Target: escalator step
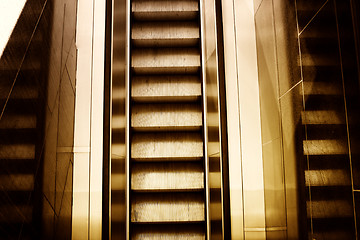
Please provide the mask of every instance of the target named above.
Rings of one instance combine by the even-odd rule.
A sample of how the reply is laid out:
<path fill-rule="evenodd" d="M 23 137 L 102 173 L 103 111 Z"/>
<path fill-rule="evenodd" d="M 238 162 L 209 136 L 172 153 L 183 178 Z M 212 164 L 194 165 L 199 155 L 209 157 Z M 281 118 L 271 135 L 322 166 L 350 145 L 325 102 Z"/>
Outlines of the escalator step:
<path fill-rule="evenodd" d="M 141 163 L 133 164 L 131 172 L 131 189 L 134 191 L 185 191 L 204 190 L 204 176 L 202 164 L 194 163 L 172 162 L 174 163 Z"/>
<path fill-rule="evenodd" d="M 337 111 L 331 110 L 325 111 L 327 110 L 321 110 L 317 111 L 303 111 L 301 112 L 302 124 L 313 125 L 320 125 L 340 124 L 345 124 L 345 120 L 343 116 Z"/>
<path fill-rule="evenodd" d="M 199 9 L 197 0 L 183 0 L 179 1 L 163 0 L 147 0 L 143 1 L 139 0 L 132 1 L 132 12 L 135 20 L 153 20 L 151 21 L 158 20 L 184 20 L 197 19 Z"/>
<path fill-rule="evenodd" d="M 12 113 L 14 114 L 4 114 L 0 121 L 0 129 L 27 129 L 36 128 L 36 122 L 37 124 L 36 115 L 28 115 L 16 114 Z"/>
<path fill-rule="evenodd" d="M 131 236 L 131 239 L 136 240 L 205 240 L 205 232 L 204 228 L 201 224 L 193 225 L 195 224 L 188 225 L 190 224 L 179 224 L 175 225 L 157 224 L 151 225 L 135 225 L 133 228 L 134 230 Z"/>
<path fill-rule="evenodd" d="M 342 140 L 303 140 L 303 146 L 304 154 L 307 155 L 343 155 L 348 154 L 348 150 L 346 141 Z"/>
<path fill-rule="evenodd" d="M 150 102 L 157 102 L 164 101 L 162 102 L 177 101 L 193 101 L 201 98 L 201 82 L 198 76 L 194 75 L 185 75 L 181 76 L 175 75 L 173 76 L 134 76 L 132 79 L 132 83 L 131 96 L 133 101 Z"/>
<path fill-rule="evenodd" d="M 139 161 L 173 161 L 200 160 L 203 156 L 203 144 L 202 137 L 201 133 L 191 132 L 174 133 L 170 132 L 164 133 L 134 133 L 132 138 L 131 149 L 131 159 Z"/>
<path fill-rule="evenodd" d="M 351 181 L 348 170 L 343 169 L 324 169 L 320 170 L 306 170 L 305 173 L 305 181 L 306 186 L 349 186 L 351 185 Z"/>
<path fill-rule="evenodd" d="M 35 144 L 13 144 L 9 145 L 0 145 L 0 159 L 34 159 L 35 157 Z"/>
<path fill-rule="evenodd" d="M 5 191 L 32 191 L 34 188 L 34 174 L 8 174 L 6 175 L 0 175 L 0 190 Z"/>
<path fill-rule="evenodd" d="M 312 218 L 321 218 L 325 219 L 338 218 L 352 218 L 353 216 L 353 210 L 352 203 L 348 201 L 344 200 L 324 200 L 322 201 L 311 201 L 311 205 L 309 201 L 307 201 L 307 204 L 308 216 L 312 215 Z"/>
<path fill-rule="evenodd" d="M 133 105 L 132 109 L 131 120 L 131 127 L 136 130 L 143 131 L 154 131 L 158 130 L 165 131 L 184 130 L 182 131 L 195 130 L 200 130 L 202 125 L 202 113 L 201 106 L 192 104 L 171 104 L 168 103 L 164 104 L 137 104 Z"/>
<path fill-rule="evenodd" d="M 132 51 L 131 64 L 132 68 L 135 73 L 142 74 L 165 74 L 174 73 L 178 74 L 187 73 L 197 73 L 200 69 L 200 57 L 199 50 L 192 48 L 171 48 L 157 49 L 146 48 L 142 49 L 135 49 Z"/>
<path fill-rule="evenodd" d="M 135 23 L 132 27 L 132 39 L 134 46 L 145 47 L 160 47 L 169 46 L 173 47 L 196 46 L 199 42 L 199 27 L 197 23 L 193 22 L 161 22 L 151 23 L 148 22 L 144 23 Z"/>
<path fill-rule="evenodd" d="M 205 221 L 205 209 L 203 193 L 194 193 L 189 193 L 142 193 L 138 193 L 133 195 L 131 203 L 131 222 L 144 223 L 171 223 L 194 222 L 200 222 Z"/>

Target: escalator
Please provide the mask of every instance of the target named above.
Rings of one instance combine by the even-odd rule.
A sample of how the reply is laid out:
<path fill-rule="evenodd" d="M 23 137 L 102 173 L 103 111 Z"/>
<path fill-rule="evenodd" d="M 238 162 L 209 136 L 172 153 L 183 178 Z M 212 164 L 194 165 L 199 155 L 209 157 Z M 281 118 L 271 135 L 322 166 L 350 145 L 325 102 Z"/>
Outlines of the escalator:
<path fill-rule="evenodd" d="M 43 125 L 45 105 L 43 94 L 46 82 L 45 76 L 47 71 L 40 53 L 43 53 L 42 44 L 46 35 L 43 30 L 49 28 L 41 23 L 35 33 L 36 22 L 41 16 L 42 4 L 38 1 L 27 1 L 3 53 L 0 60 L 0 164 L 0 239 L 40 239 L 41 207 L 41 179 L 42 169 L 41 160 L 44 129 Z"/>
<path fill-rule="evenodd" d="M 305 228 L 308 233 L 308 239 L 355 239 L 354 207 L 352 187 L 351 162 L 349 158 L 349 149 L 347 135 L 347 127 L 346 104 L 344 95 L 343 74 L 344 69 L 339 54 L 339 33 L 337 27 L 338 22 L 337 14 L 344 10 L 336 7 L 334 2 L 330 1 L 323 5 L 322 10 L 317 10 L 322 6 L 316 4 L 310 5 L 303 1 L 298 1 L 298 15 L 301 33 L 300 38 L 303 78 L 303 89 L 305 109 L 301 114 L 302 128 L 305 134 L 303 140 L 304 168 L 304 184 L 306 189 L 304 194 L 306 222 Z M 311 18 L 317 11 L 319 11 L 315 17 Z M 306 25 L 310 19 L 310 23 Z"/>
<path fill-rule="evenodd" d="M 131 0 L 130 42 L 129 119 L 129 184 L 129 217 L 125 221 L 129 222 L 130 239 L 206 239 L 206 221 L 204 141 L 201 64 L 199 0 L 189 0 L 170 1 L 165 0 Z M 111 171 L 113 231 L 117 218 L 115 198 L 124 198 L 125 188 L 117 187 L 121 190 L 114 190 L 119 183 L 115 180 L 125 175 L 125 169 L 116 169 L 115 165 L 123 165 L 125 160 L 125 144 L 123 140 L 125 135 L 125 111 L 122 107 L 125 101 L 125 95 L 120 93 L 124 87 L 113 73 L 112 101 L 112 167 Z M 116 44 L 117 29 L 114 25 L 114 52 L 121 47 Z M 114 72 L 118 64 L 114 59 Z M 115 19 L 118 13 L 115 5 Z M 124 223 L 124 218 L 118 221 Z"/>

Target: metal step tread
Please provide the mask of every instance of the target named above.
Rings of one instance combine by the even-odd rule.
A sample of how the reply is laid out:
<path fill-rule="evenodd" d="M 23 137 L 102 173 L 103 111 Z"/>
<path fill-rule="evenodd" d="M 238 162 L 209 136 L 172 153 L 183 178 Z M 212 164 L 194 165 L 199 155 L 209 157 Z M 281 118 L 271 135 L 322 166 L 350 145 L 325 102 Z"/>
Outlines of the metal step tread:
<path fill-rule="evenodd" d="M 203 144 L 202 137 L 201 133 L 193 132 L 167 132 L 165 133 L 134 133 L 131 140 L 131 156 L 132 160 L 143 161 L 156 161 L 193 160 L 197 160 L 202 159 L 203 155 Z"/>
<path fill-rule="evenodd" d="M 159 21 L 161 22 L 154 22 L 134 23 L 132 27 L 132 39 L 182 39 L 195 38 L 199 38 L 199 24 L 193 21 L 179 22 Z"/>
<path fill-rule="evenodd" d="M 332 83 L 322 82 L 307 82 L 305 81 L 303 82 L 304 86 L 304 94 L 307 95 L 342 95 L 342 90 L 341 86 L 338 86 Z"/>
<path fill-rule="evenodd" d="M 350 173 L 344 169 L 325 169 L 321 170 L 305 170 L 305 182 L 306 186 L 351 186 L 351 184 Z"/>
<path fill-rule="evenodd" d="M 353 216 L 353 208 L 351 202 L 352 201 L 340 200 L 323 200 L 319 201 L 307 201 L 306 205 L 307 205 L 308 216 L 312 216 L 312 218 L 352 218 Z"/>
<path fill-rule="evenodd" d="M 192 48 L 169 48 L 157 49 L 146 48 L 142 49 L 132 49 L 131 65 L 134 72 L 142 74 L 147 73 L 157 73 L 161 74 L 172 73 L 192 73 L 197 72 L 200 68 L 200 54 L 198 49 Z"/>
<path fill-rule="evenodd" d="M 35 157 L 35 144 L 1 144 L 0 147 L 0 159 L 34 159 Z"/>
<path fill-rule="evenodd" d="M 203 168 L 202 164 L 197 163 L 181 162 L 171 163 L 143 163 L 133 164 L 131 171 L 131 190 L 136 191 L 185 191 L 204 190 L 204 175 Z"/>
<path fill-rule="evenodd" d="M 328 54 L 322 54 L 304 53 L 306 54 L 302 54 L 301 58 L 302 62 L 302 66 L 329 66 L 327 67 L 335 66 L 339 66 L 340 64 L 339 59 L 335 57 L 331 57 L 334 55 Z"/>
<path fill-rule="evenodd" d="M 337 111 L 331 110 L 320 110 L 316 111 L 302 111 L 301 114 L 302 124 L 313 125 L 320 125 L 341 124 L 345 124 L 345 120 L 344 116 Z"/>
<path fill-rule="evenodd" d="M 14 174 L 0 175 L 0 190 L 5 191 L 32 191 L 34 188 L 34 174 Z"/>
<path fill-rule="evenodd" d="M 136 76 L 132 78 L 131 89 L 131 97 L 133 101 L 149 102 L 160 101 L 166 102 L 173 101 L 194 101 L 200 99 L 201 95 L 201 82 L 198 76 L 194 75 L 176 75 L 172 76 Z"/>
<path fill-rule="evenodd" d="M 202 125 L 202 111 L 200 105 L 190 104 L 168 103 L 163 104 L 135 104 L 132 106 L 131 121 L 131 127 L 135 130 L 148 131 L 161 130 L 165 131 L 178 130 L 200 130 Z"/>
<path fill-rule="evenodd" d="M 197 17 L 199 10 L 199 5 L 198 0 L 183 0 L 179 1 L 163 0 L 148 0 L 144 1 L 136 0 L 132 2 L 132 14 L 136 20 L 160 20 L 158 19 L 174 20 L 185 19 L 183 20 L 193 19 Z"/>
<path fill-rule="evenodd" d="M 186 222 L 200 222 L 205 221 L 205 203 L 203 193 L 178 193 L 164 194 L 142 193 L 140 194 L 133 194 L 131 204 L 131 222 L 148 223 L 168 223 L 173 222 L 177 223 Z"/>
<path fill-rule="evenodd" d="M 326 139 L 324 140 L 303 140 L 303 151 L 305 155 L 343 155 L 348 154 L 348 149 L 346 141 L 342 140 L 335 140 L 331 139 L 331 140 Z"/>
<path fill-rule="evenodd" d="M 0 121 L 0 129 L 35 129 L 36 127 L 37 120 L 36 115 L 26 115 L 11 113 L 13 114 L 4 114 Z"/>
<path fill-rule="evenodd" d="M 173 225 L 167 224 L 162 225 L 162 224 L 143 224 L 139 225 L 134 225 L 132 234 L 131 235 L 131 239 L 138 240 L 197 240 L 205 240 L 205 230 L 204 226 L 197 224 L 177 224 Z"/>

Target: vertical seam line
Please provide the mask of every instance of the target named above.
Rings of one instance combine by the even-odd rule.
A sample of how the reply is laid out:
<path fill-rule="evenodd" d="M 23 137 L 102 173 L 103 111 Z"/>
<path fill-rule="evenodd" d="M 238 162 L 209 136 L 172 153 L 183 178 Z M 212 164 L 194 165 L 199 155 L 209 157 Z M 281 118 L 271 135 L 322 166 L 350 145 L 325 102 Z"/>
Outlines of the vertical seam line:
<path fill-rule="evenodd" d="M 95 4 L 96 0 L 93 0 L 93 4 L 92 9 L 93 7 L 92 14 L 93 14 L 92 19 L 92 32 L 91 37 L 92 35 L 91 46 L 91 65 L 90 69 L 91 73 L 90 80 L 90 127 L 89 131 L 90 131 L 89 137 L 90 135 L 89 144 L 89 174 L 88 185 L 89 183 L 88 192 L 89 190 L 88 197 L 89 197 L 88 202 L 88 239 L 92 239 L 90 237 L 91 230 L 90 232 L 91 222 L 91 169 L 92 153 L 91 155 L 92 149 L 91 139 L 92 133 L 92 105 L 93 95 L 92 97 L 93 91 L 93 81 L 94 51 L 94 31 L 95 25 L 94 27 L 95 19 Z"/>
<path fill-rule="evenodd" d="M 233 27 L 234 32 L 235 50 L 235 61 L 236 65 L 235 66 L 236 73 L 237 79 L 236 77 L 237 93 L 237 101 L 239 117 L 239 130 L 240 142 L 239 146 L 240 150 L 241 173 L 241 182 L 242 190 L 241 188 L 242 194 L 242 209 L 243 227 L 242 225 L 243 233 L 243 237 L 245 240 L 245 216 L 244 212 L 245 208 L 244 203 L 244 190 L 243 165 L 242 158 L 241 129 L 240 107 L 240 103 L 239 82 L 238 63 L 237 46 L 237 40 L 236 21 L 236 14 L 234 0 L 232 0 L 233 9 L 234 23 L 234 29 Z"/>
<path fill-rule="evenodd" d="M 347 134 L 347 140 L 348 148 L 350 173 L 352 192 L 353 209 L 354 217 L 355 237 L 357 240 L 358 238 L 357 233 L 357 229 L 356 222 L 357 224 L 356 217 L 355 203 L 354 190 L 354 186 L 352 162 L 351 151 L 350 140 L 349 123 L 347 106 L 346 95 L 345 85 L 344 78 L 343 59 L 342 58 L 341 43 L 339 25 L 339 21 L 337 12 L 336 1 L 334 0 L 334 10 L 336 21 L 337 34 L 338 42 L 339 59 L 340 63 L 341 73 L 343 96 L 345 115 Z"/>

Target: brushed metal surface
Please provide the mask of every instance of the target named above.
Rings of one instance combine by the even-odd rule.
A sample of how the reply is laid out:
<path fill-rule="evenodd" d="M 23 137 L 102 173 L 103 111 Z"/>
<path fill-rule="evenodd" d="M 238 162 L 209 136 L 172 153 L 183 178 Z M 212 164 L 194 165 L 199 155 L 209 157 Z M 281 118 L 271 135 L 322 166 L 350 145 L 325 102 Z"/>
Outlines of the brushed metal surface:
<path fill-rule="evenodd" d="M 302 124 L 345 124 L 345 119 L 338 111 L 328 110 L 320 110 L 316 111 L 302 111 L 301 114 Z"/>
<path fill-rule="evenodd" d="M 341 95 L 342 93 L 341 88 L 331 83 L 325 82 L 309 82 L 305 81 L 303 82 L 304 90 L 304 94 L 307 95 Z M 302 94 L 302 89 L 299 89 L 300 92 L 298 93 Z"/>
<path fill-rule="evenodd" d="M 199 159 L 203 157 L 203 145 L 202 138 L 200 133 L 171 133 L 168 132 L 164 133 L 135 133 L 132 138 L 131 143 L 131 158 L 135 160 L 144 160 L 142 161 L 151 160 L 190 160 Z"/>
<path fill-rule="evenodd" d="M 350 177 L 345 169 L 317 169 L 315 170 L 306 170 L 305 173 L 305 182 L 306 186 L 351 186 L 351 181 Z"/>
<path fill-rule="evenodd" d="M 35 178 L 33 174 L 9 174 L 7 175 L 0 175 L 0 190 L 5 191 L 33 191 L 34 187 L 34 178 Z"/>
<path fill-rule="evenodd" d="M 35 144 L 13 144 L 11 145 L 0 145 L 0 158 L 5 159 L 34 159 L 35 157 Z"/>
<path fill-rule="evenodd" d="M 201 225 L 177 224 L 175 226 L 163 225 L 155 224 L 157 225 L 151 225 L 147 226 L 142 224 L 134 227 L 135 230 L 132 235 L 132 239 L 137 240 L 195 240 L 205 240 L 205 233 L 203 228 Z"/>
<path fill-rule="evenodd" d="M 10 129 L 8 128 L 17 129 L 36 128 L 36 121 L 37 123 L 36 115 L 29 115 L 11 114 L 6 114 L 8 115 L 4 115 L 1 119 L 0 125 L 0 129 Z"/>
<path fill-rule="evenodd" d="M 166 1 L 162 0 L 144 1 L 137 0 L 133 2 L 132 7 L 132 11 L 133 15 L 136 20 L 171 20 L 196 19 L 199 10 L 198 5 L 198 0 L 178 1 Z"/>
<path fill-rule="evenodd" d="M 173 163 L 163 163 L 151 164 L 147 163 L 133 164 L 131 178 L 132 178 L 131 187 L 132 191 L 162 191 L 169 190 L 173 191 L 188 190 L 202 190 L 204 187 L 204 175 L 203 168 L 201 163 L 182 163 L 184 162 L 177 163 L 171 162 Z"/>
<path fill-rule="evenodd" d="M 164 46 L 192 46 L 196 45 L 199 41 L 199 28 L 197 22 L 159 22 L 155 24 L 147 22 L 135 23 L 132 28 L 132 39 L 133 43 L 137 46 L 157 46 L 155 47 Z"/>
<path fill-rule="evenodd" d="M 347 154 L 348 150 L 346 141 L 340 140 L 303 140 L 303 144 L 304 154 L 311 155 L 336 155 Z"/>
<path fill-rule="evenodd" d="M 181 104 L 173 103 L 171 104 L 168 103 L 164 104 L 137 104 L 133 105 L 132 110 L 131 123 L 131 127 L 136 130 L 187 130 L 200 129 L 202 125 L 202 111 L 200 106 L 193 104 Z"/>
<path fill-rule="evenodd" d="M 205 220 L 203 193 L 176 193 L 160 194 L 154 193 L 156 194 L 137 194 L 133 195 L 131 203 L 131 221 L 144 223 L 155 222 L 161 223 L 162 222 L 197 222 Z"/>
<path fill-rule="evenodd" d="M 132 90 L 131 88 L 132 99 L 136 101 L 152 101 L 150 102 L 159 101 L 192 101 L 200 98 L 201 94 L 201 82 L 198 76 L 192 75 L 182 75 L 178 76 L 174 75 L 175 76 L 137 76 L 132 78 Z"/>
<path fill-rule="evenodd" d="M 152 74 L 159 73 L 157 74 L 168 73 L 195 73 L 199 70 L 200 66 L 200 55 L 197 49 L 187 48 L 172 48 L 158 49 L 147 48 L 143 49 L 136 49 L 132 50 L 131 63 L 132 68 L 135 73 Z"/>

